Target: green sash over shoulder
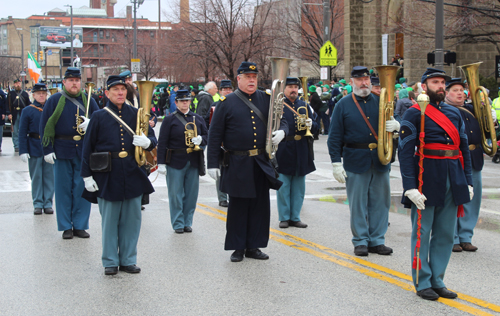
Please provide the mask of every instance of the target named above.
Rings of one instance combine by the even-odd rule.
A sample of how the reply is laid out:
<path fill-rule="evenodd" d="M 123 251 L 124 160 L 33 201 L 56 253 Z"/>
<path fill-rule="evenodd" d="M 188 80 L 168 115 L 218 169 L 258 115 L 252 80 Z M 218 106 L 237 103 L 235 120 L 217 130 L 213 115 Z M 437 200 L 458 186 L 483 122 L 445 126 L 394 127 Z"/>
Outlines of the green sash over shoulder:
<path fill-rule="evenodd" d="M 47 122 L 44 131 L 44 135 L 42 141 L 43 147 L 47 147 L 49 144 L 54 145 L 55 133 L 55 127 L 63 111 L 66 101 L 66 97 L 63 95 L 61 95 L 60 99 L 59 99 L 55 110 Z M 77 94 L 73 95 L 68 92 L 64 86 L 63 91 L 69 96 L 73 98 L 77 98 L 77 97 L 81 96 L 83 101 L 84 106 L 87 106 L 87 99 L 85 94 L 80 91 Z"/>

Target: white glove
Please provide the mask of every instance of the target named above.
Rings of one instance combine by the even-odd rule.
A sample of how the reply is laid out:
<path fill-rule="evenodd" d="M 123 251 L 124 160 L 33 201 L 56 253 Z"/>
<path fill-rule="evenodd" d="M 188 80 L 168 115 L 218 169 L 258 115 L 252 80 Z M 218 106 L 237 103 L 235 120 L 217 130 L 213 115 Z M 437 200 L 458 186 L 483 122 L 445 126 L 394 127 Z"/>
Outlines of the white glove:
<path fill-rule="evenodd" d="M 192 141 L 194 145 L 201 145 L 202 141 L 202 137 L 199 135 L 197 136 L 192 138 L 191 141 Z"/>
<path fill-rule="evenodd" d="M 425 209 L 425 203 L 424 203 L 427 199 L 424 195 L 419 192 L 418 189 L 412 189 L 408 190 L 403 194 L 407 197 L 416 205 L 418 209 L 423 210 Z"/>
<path fill-rule="evenodd" d="M 276 146 L 282 141 L 285 136 L 285 132 L 282 130 L 278 130 L 276 131 L 275 131 L 271 134 L 273 135 L 272 140 L 273 145 Z"/>
<path fill-rule="evenodd" d="M 82 129 L 85 133 L 86 131 L 86 130 L 90 121 L 90 119 L 86 117 L 82 116 L 79 117 L 83 119 L 83 124 L 82 122 L 79 126 L 78 124 L 78 128 Z"/>
<path fill-rule="evenodd" d="M 46 155 L 45 154 L 44 159 L 45 161 L 50 164 L 54 164 L 56 159 L 56 157 L 55 153 L 51 153 Z"/>
<path fill-rule="evenodd" d="M 306 127 L 311 128 L 312 126 L 312 119 L 308 118 L 309 119 L 306 119 L 305 123 Z"/>
<path fill-rule="evenodd" d="M 346 178 L 347 176 L 345 171 L 341 162 L 334 162 L 333 164 L 332 162 L 333 170 L 333 175 L 336 180 L 340 183 L 344 183 L 346 182 Z"/>
<path fill-rule="evenodd" d="M 220 176 L 220 169 L 218 168 L 210 168 L 206 171 L 208 171 L 209 176 L 215 180 L 217 180 Z"/>
<path fill-rule="evenodd" d="M 158 172 L 161 174 L 166 175 L 166 165 L 164 164 L 158 164 Z"/>
<path fill-rule="evenodd" d="M 399 131 L 400 127 L 400 123 L 399 122 L 395 120 L 393 116 L 391 116 L 391 119 L 387 121 L 386 122 L 386 131 L 389 132 Z"/>
<path fill-rule="evenodd" d="M 99 189 L 96 182 L 95 181 L 92 176 L 84 178 L 83 178 L 85 185 L 86 190 L 89 192 L 94 192 L 99 190 Z"/>
<path fill-rule="evenodd" d="M 468 185 L 470 200 L 472 200 L 474 196 L 474 191 L 472 186 L 470 185 Z"/>
<path fill-rule="evenodd" d="M 21 154 L 20 157 L 22 161 L 26 163 L 30 157 L 31 156 L 27 153 L 23 153 L 25 154 Z"/>
<path fill-rule="evenodd" d="M 145 149 L 149 148 L 150 144 L 151 144 L 151 140 L 146 136 L 145 136 L 143 132 L 142 135 L 134 135 L 133 138 L 133 145 L 136 146 L 141 147 Z"/>

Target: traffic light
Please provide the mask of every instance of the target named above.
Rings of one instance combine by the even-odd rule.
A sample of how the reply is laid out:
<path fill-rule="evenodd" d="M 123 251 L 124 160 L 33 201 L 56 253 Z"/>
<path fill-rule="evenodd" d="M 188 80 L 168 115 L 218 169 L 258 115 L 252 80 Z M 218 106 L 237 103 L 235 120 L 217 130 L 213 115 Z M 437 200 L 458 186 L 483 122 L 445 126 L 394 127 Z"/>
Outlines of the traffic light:
<path fill-rule="evenodd" d="M 456 52 L 446 52 L 444 56 L 444 62 L 449 66 L 451 64 L 455 64 L 456 62 Z"/>
<path fill-rule="evenodd" d="M 427 54 L 427 63 L 430 64 L 434 65 L 435 63 L 435 55 L 434 51 Z"/>
<path fill-rule="evenodd" d="M 37 60 L 37 52 L 34 52 L 34 59 Z"/>
<path fill-rule="evenodd" d="M 40 52 L 39 50 L 40 60 L 43 60 L 43 56 L 44 58 L 43 54 L 43 50 L 41 50 Z"/>

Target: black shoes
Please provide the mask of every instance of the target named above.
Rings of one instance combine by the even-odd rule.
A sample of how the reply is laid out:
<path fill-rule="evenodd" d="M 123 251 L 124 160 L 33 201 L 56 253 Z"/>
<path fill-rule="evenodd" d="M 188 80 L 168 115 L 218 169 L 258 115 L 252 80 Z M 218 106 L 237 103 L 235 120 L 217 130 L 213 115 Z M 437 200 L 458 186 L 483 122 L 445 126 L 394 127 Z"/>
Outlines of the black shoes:
<path fill-rule="evenodd" d="M 189 233 L 193 232 L 192 231 L 192 227 L 184 227 L 184 232 Z"/>
<path fill-rule="evenodd" d="M 463 250 L 461 246 L 459 245 L 461 244 L 454 244 L 452 250 L 452 252 L 462 252 Z"/>
<path fill-rule="evenodd" d="M 359 245 L 361 246 L 357 246 L 354 248 L 354 252 L 356 256 L 368 256 L 368 247 L 364 245 Z"/>
<path fill-rule="evenodd" d="M 35 208 L 34 211 L 34 215 L 40 215 L 44 212 L 42 212 L 42 208 Z"/>
<path fill-rule="evenodd" d="M 226 207 L 228 207 L 228 201 L 220 201 L 219 204 L 219 206 Z"/>
<path fill-rule="evenodd" d="M 265 260 L 269 259 L 269 256 L 261 251 L 260 249 L 256 248 L 254 249 L 247 249 L 245 255 L 245 257 L 250 258 L 261 260 Z"/>
<path fill-rule="evenodd" d="M 384 245 L 377 245 L 379 246 L 372 247 L 368 247 L 368 252 L 372 253 L 376 253 L 380 255 L 389 255 L 393 253 L 393 249 Z"/>
<path fill-rule="evenodd" d="M 80 238 L 89 238 L 90 236 L 91 235 L 84 230 L 73 230 L 73 235 Z"/>
<path fill-rule="evenodd" d="M 289 223 L 289 226 L 293 226 L 299 228 L 306 228 L 308 225 L 300 221 L 292 221 L 290 219 Z"/>
<path fill-rule="evenodd" d="M 181 229 L 177 229 L 173 230 L 175 231 L 175 233 L 179 234 L 183 234 L 184 232 L 184 228 L 179 228 Z"/>
<path fill-rule="evenodd" d="M 44 211 L 45 214 L 53 214 L 54 212 L 52 208 L 45 208 Z"/>
<path fill-rule="evenodd" d="M 123 271 L 127 273 L 131 273 L 133 274 L 142 272 L 141 271 L 141 270 L 138 266 L 134 265 L 129 265 L 131 266 L 120 266 L 120 271 Z"/>
<path fill-rule="evenodd" d="M 105 270 L 104 274 L 107 275 L 116 275 L 118 272 L 118 267 L 106 267 Z"/>
<path fill-rule="evenodd" d="M 245 250 L 236 250 L 231 254 L 230 258 L 231 262 L 241 262 L 243 259 Z"/>
<path fill-rule="evenodd" d="M 141 211 L 144 211 L 145 209 L 145 208 L 142 204 L 141 206 Z"/>
<path fill-rule="evenodd" d="M 428 300 L 437 300 L 440 296 L 431 288 L 427 288 L 419 291 L 418 290 L 416 294 L 423 299 Z"/>
<path fill-rule="evenodd" d="M 73 237 L 73 230 L 71 229 L 67 230 L 65 230 L 62 235 L 62 238 L 65 239 L 72 239 Z"/>
<path fill-rule="evenodd" d="M 460 246 L 464 251 L 473 252 L 479 249 L 475 246 L 470 243 L 467 243 L 463 242 L 465 243 L 460 243 Z"/>
<path fill-rule="evenodd" d="M 288 228 L 289 226 L 289 221 L 280 221 L 279 226 L 279 228 Z"/>
<path fill-rule="evenodd" d="M 449 290 L 445 287 L 441 288 L 432 288 L 433 291 L 440 297 L 451 299 L 453 299 L 457 298 L 457 294 L 456 293 Z"/>

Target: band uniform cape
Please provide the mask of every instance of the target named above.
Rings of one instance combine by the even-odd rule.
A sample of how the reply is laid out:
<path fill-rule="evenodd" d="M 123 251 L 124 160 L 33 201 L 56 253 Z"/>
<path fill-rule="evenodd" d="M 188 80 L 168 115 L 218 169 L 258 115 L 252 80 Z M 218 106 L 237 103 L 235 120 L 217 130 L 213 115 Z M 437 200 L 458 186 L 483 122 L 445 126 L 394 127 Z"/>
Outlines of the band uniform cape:
<path fill-rule="evenodd" d="M 297 115 L 292 112 L 288 107 L 284 106 L 284 110 L 283 117 L 287 120 L 289 131 L 287 136 L 279 145 L 277 153 L 278 167 L 278 172 L 282 174 L 293 176 L 304 176 L 316 170 L 312 155 L 311 156 L 308 142 L 310 137 L 305 137 L 306 130 L 298 131 L 297 128 Z M 298 108 L 306 105 L 304 101 L 298 99 L 293 103 L 286 97 L 284 102 L 285 102 L 297 111 Z M 318 125 L 313 118 L 312 108 L 308 105 L 308 110 L 309 118 L 313 121 L 311 129 L 311 133 L 314 134 L 318 129 Z M 301 135 L 301 140 L 287 140 L 295 137 L 296 135 Z M 305 109 L 302 108 L 298 114 L 305 114 Z"/>
<path fill-rule="evenodd" d="M 19 133 L 19 154 L 28 153 L 32 157 L 43 157 L 42 145 L 39 133 L 40 120 L 42 115 L 43 106 L 35 100 L 31 106 L 27 106 L 21 113 Z"/>
<path fill-rule="evenodd" d="M 84 141 L 81 174 L 83 178 L 92 176 L 98 185 L 99 190 L 95 192 L 89 192 L 85 189 L 82 195 L 85 199 L 92 203 L 97 203 L 97 197 L 110 201 L 122 201 L 134 198 L 144 194 L 149 194 L 154 192 L 153 187 L 148 177 L 139 167 L 135 159 L 135 147 L 132 143 L 133 138 L 106 110 L 102 109 L 94 113 L 88 127 Z M 117 158 L 111 160 L 111 172 L 91 172 L 89 165 L 90 154 L 94 152 L 120 152 L 122 151 L 129 151 L 128 157 L 122 158 Z M 115 104 L 109 101 L 107 107 L 117 114 L 132 130 L 136 130 L 137 109 L 124 103 L 120 112 Z M 150 150 L 158 144 L 153 130 L 150 126 L 148 132 L 148 137 L 151 141 Z"/>
<path fill-rule="evenodd" d="M 194 117 L 197 130 L 197 134 L 202 137 L 202 142 L 200 146 L 206 146 L 208 133 L 203 117 L 190 111 L 186 114 L 182 114 L 177 110 L 173 113 L 165 117 L 160 130 L 158 146 L 158 164 L 168 164 L 171 167 L 179 170 L 185 167 L 189 160 L 191 167 L 199 168 L 200 158 L 199 160 L 199 155 L 203 155 L 203 151 L 194 151 L 189 154 L 185 151 L 188 147 L 185 143 L 185 125 L 176 117 L 175 113 L 178 113 L 183 116 L 187 123 L 193 122 Z M 172 154 L 170 157 L 170 162 L 166 163 L 167 149 L 184 149 L 184 152 Z M 188 128 L 191 129 L 193 126 L 189 124 Z"/>
<path fill-rule="evenodd" d="M 438 105 L 431 102 L 427 107 L 425 118 L 425 136 L 424 140 L 427 149 L 430 143 L 459 149 L 463 158 L 463 166 L 458 157 L 454 159 L 441 159 L 445 157 L 424 156 L 423 165 L 423 184 L 422 193 L 427 197 L 426 206 L 444 207 L 446 182 L 449 175 L 454 204 L 458 206 L 470 201 L 468 186 L 473 184 L 471 172 L 471 162 L 464 122 L 457 108 L 442 102 Z M 415 105 L 405 112 L 400 131 L 399 158 L 404 191 L 418 188 L 418 179 L 419 169 L 418 164 L 419 156 L 415 154 L 415 149 L 419 144 L 419 132 L 421 116 L 421 112 Z M 454 143 L 451 136 L 440 126 L 445 122 L 437 123 L 428 116 L 428 111 L 431 106 L 450 120 L 449 124 L 458 131 L 459 144 Z M 405 207 L 410 208 L 412 202 L 403 194 L 402 203 Z M 411 161 L 414 163 L 401 163 Z"/>
<path fill-rule="evenodd" d="M 264 115 L 266 122 L 262 122 L 256 114 L 234 93 L 229 94 L 217 107 L 212 118 L 209 134 L 209 139 L 207 155 L 208 168 L 219 168 L 219 162 L 222 158 L 221 143 L 225 149 L 231 151 L 245 151 L 265 148 L 267 124 L 270 100 L 270 95 L 265 92 L 258 90 L 250 96 L 240 90 L 244 96 L 258 108 Z M 220 190 L 232 196 L 242 198 L 256 198 L 256 193 L 254 178 L 254 168 L 259 166 L 265 174 L 271 188 L 277 190 L 283 183 L 276 178 L 275 171 L 265 152 L 255 156 L 241 155 L 229 155 L 229 167 L 221 167 Z M 288 125 L 284 116 L 281 120 L 280 130 L 288 134 Z"/>
<path fill-rule="evenodd" d="M 19 93 L 15 90 L 10 90 L 8 93 L 6 102 L 5 106 L 6 110 L 6 116 L 12 113 L 12 126 L 16 123 L 17 118 L 17 114 L 20 114 L 23 109 L 31 104 L 28 93 L 22 90 Z"/>
<path fill-rule="evenodd" d="M 76 131 L 76 123 L 77 105 L 74 104 L 67 98 L 64 107 L 60 117 L 55 126 L 55 135 L 54 144 L 50 143 L 45 147 L 43 147 L 44 156 L 53 152 L 54 152 L 57 159 L 71 159 L 75 157 L 82 158 L 82 150 L 84 135 L 82 140 L 64 139 L 58 139 L 58 136 L 75 136 L 79 135 Z M 40 127 L 40 136 L 43 141 L 45 126 L 57 107 L 58 102 L 62 95 L 60 92 L 59 92 L 49 97 L 45 104 Z M 90 101 L 89 116 L 91 117 L 100 108 L 91 97 Z M 83 101 L 81 96 L 76 98 L 82 105 L 87 106 Z M 80 109 L 79 114 L 84 116 L 86 114 Z"/>
<path fill-rule="evenodd" d="M 360 174 L 369 170 L 372 164 L 380 172 L 387 172 L 390 168 L 390 164 L 382 165 L 378 157 L 377 149 L 364 149 L 343 147 L 346 144 L 360 144 L 377 143 L 377 140 L 364 120 L 353 99 L 351 93 L 341 99 L 336 105 L 333 112 L 328 141 L 328 148 L 332 162 L 341 162 L 341 157 L 343 157 L 343 165 L 346 171 Z M 379 108 L 379 97 L 371 92 L 367 97 L 362 97 L 355 95 L 356 99 L 368 120 L 374 129 L 378 132 Z"/>

